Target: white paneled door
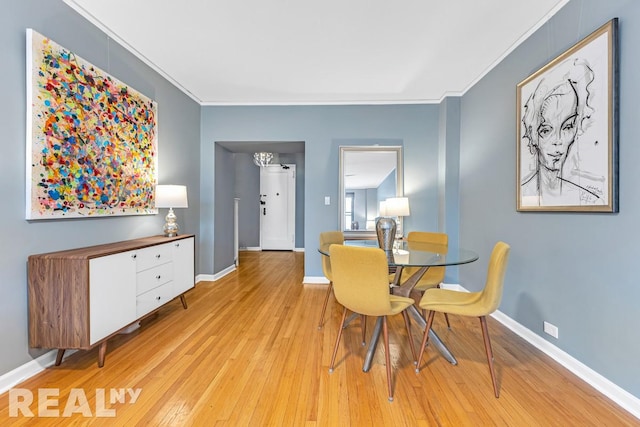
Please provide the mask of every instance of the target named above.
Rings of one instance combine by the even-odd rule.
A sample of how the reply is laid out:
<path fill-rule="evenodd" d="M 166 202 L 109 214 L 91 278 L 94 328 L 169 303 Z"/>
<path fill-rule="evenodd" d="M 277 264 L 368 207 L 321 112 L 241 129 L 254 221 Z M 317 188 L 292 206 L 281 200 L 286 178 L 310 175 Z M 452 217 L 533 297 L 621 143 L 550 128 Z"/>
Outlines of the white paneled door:
<path fill-rule="evenodd" d="M 285 165 L 268 165 L 260 168 L 260 202 L 259 206 L 260 212 L 260 244 L 262 250 L 293 250 L 295 246 L 295 165 L 287 164 Z"/>

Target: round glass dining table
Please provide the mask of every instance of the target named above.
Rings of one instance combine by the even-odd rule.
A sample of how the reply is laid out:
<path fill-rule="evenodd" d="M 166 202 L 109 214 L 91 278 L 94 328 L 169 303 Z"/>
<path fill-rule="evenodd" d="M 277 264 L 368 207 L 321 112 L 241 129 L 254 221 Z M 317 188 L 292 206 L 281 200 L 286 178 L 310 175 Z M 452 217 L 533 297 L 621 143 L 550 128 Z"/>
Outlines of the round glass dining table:
<path fill-rule="evenodd" d="M 460 265 L 475 262 L 478 258 L 478 253 L 464 248 L 420 242 L 411 242 L 404 240 L 396 240 L 393 251 L 385 251 L 391 273 L 395 272 L 394 280 L 391 284 L 391 292 L 396 295 L 408 297 L 415 286 L 420 279 L 430 267 L 436 267 Z M 364 363 L 363 371 L 367 372 L 370 368 L 382 327 L 382 319 L 378 317 Z M 430 330 L 430 340 L 433 344 L 450 363 L 457 364 L 457 360 L 433 330 Z M 365 247 L 379 247 L 377 240 L 346 240 L 345 245 Z M 426 328 L 426 322 L 416 307 L 413 305 L 408 308 L 409 312 L 422 328 Z M 403 267 L 419 267 L 410 277 L 402 277 Z M 317 249 L 323 256 L 329 256 L 329 245 L 323 245 Z"/>
<path fill-rule="evenodd" d="M 396 240 L 393 251 L 386 251 L 388 261 L 390 267 L 403 267 L 407 266 L 418 267 L 450 266 L 464 264 L 476 261 L 479 258 L 477 252 L 462 248 L 454 248 L 450 246 L 419 242 L 411 242 L 404 240 Z M 379 247 L 377 240 L 345 240 L 344 245 L 366 247 Z M 318 249 L 321 254 L 328 256 L 330 244 L 325 244 Z"/>

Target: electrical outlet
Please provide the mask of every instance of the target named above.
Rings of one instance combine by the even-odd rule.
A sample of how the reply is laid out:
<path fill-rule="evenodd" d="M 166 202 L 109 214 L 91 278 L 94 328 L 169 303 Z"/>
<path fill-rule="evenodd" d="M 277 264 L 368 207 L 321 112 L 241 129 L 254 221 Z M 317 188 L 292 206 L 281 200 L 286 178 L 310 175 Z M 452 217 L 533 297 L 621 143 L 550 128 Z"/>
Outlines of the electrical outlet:
<path fill-rule="evenodd" d="M 548 322 L 544 321 L 544 332 L 552 336 L 557 339 L 558 338 L 558 334 L 559 332 L 558 327 Z"/>
<path fill-rule="evenodd" d="M 325 196 L 325 197 L 324 201 L 325 205 L 330 205 L 330 196 Z"/>

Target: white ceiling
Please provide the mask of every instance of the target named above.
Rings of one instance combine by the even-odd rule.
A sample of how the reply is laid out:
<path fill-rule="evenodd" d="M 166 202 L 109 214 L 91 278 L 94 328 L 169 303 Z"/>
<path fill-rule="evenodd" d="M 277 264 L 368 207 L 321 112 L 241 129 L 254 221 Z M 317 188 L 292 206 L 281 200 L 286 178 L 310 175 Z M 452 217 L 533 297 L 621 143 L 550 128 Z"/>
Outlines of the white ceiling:
<path fill-rule="evenodd" d="M 445 95 L 461 95 L 531 33 L 550 18 L 567 0 L 315 0 L 179 0 L 62 0 L 154 68 L 202 105 L 264 105 L 415 103 L 439 102 Z"/>

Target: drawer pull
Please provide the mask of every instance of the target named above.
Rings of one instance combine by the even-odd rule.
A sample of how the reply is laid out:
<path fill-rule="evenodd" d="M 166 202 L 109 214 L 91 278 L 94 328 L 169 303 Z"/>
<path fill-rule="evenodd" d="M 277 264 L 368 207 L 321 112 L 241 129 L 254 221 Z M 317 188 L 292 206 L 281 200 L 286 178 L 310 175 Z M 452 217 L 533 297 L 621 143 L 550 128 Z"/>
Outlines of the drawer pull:
<path fill-rule="evenodd" d="M 157 254 L 156 257 L 158 259 L 160 259 L 161 255 L 159 254 Z"/>
<path fill-rule="evenodd" d="M 158 281 L 161 277 L 161 275 L 157 275 L 156 278 Z"/>
<path fill-rule="evenodd" d="M 137 254 L 133 254 L 132 256 L 131 254 L 131 258 L 135 260 L 137 258 Z"/>
<path fill-rule="evenodd" d="M 161 296 L 157 296 L 156 299 L 157 300 L 159 301 L 161 298 Z"/>

